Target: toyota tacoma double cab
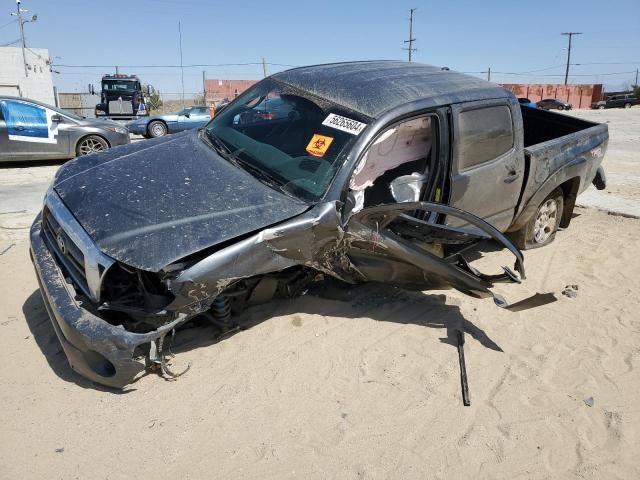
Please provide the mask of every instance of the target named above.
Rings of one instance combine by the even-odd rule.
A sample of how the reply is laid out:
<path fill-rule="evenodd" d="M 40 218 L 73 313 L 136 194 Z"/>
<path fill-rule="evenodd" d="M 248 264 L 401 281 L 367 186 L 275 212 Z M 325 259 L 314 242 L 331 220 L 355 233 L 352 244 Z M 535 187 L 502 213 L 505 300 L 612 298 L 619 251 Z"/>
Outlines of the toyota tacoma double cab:
<path fill-rule="evenodd" d="M 203 128 L 120 147 L 71 161 L 59 169 L 30 231 L 31 254 L 48 313 L 72 368 L 97 383 L 122 388 L 151 367 L 164 366 L 166 334 L 199 317 L 230 326 L 244 308 L 276 298 L 297 295 L 319 278 L 332 277 L 348 283 L 379 282 L 414 290 L 453 288 L 477 298 L 490 297 L 503 308 L 508 302 L 491 290 L 497 282 L 519 282 L 526 277 L 521 250 L 551 243 L 559 227 L 569 227 L 576 197 L 591 184 L 604 189 L 605 179 L 601 164 L 608 143 L 608 126 L 520 105 L 512 93 L 492 83 L 446 69 L 396 61 L 368 61 L 312 66 L 285 71 L 264 79 L 238 97 Z M 491 238 L 514 254 L 515 264 L 486 275 L 468 263 L 463 247 Z M 280 115 L 264 115 L 264 105 L 278 103 Z"/>

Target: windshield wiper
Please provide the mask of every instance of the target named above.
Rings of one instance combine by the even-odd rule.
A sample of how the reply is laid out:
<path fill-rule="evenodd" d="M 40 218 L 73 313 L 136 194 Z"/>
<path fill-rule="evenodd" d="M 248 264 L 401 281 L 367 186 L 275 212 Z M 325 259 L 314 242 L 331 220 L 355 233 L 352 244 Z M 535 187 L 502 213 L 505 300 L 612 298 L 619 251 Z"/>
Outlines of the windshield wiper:
<path fill-rule="evenodd" d="M 290 195 L 292 195 L 285 190 L 283 184 L 278 178 L 271 174 L 248 162 L 236 157 L 235 160 L 239 165 L 239 166 L 247 171 L 267 185 L 272 187 L 283 193 Z"/>
<path fill-rule="evenodd" d="M 297 198 L 276 176 L 244 160 L 236 155 L 243 152 L 246 148 L 239 148 L 231 151 L 225 143 L 212 132 L 206 130 L 206 136 L 213 148 L 224 158 L 237 167 L 246 171 L 263 183 L 293 198 Z"/>
<path fill-rule="evenodd" d="M 230 160 L 229 156 L 231 152 L 228 148 L 216 135 L 212 133 L 208 130 L 205 130 L 206 136 L 207 139 L 217 152 L 222 155 L 225 159 Z"/>

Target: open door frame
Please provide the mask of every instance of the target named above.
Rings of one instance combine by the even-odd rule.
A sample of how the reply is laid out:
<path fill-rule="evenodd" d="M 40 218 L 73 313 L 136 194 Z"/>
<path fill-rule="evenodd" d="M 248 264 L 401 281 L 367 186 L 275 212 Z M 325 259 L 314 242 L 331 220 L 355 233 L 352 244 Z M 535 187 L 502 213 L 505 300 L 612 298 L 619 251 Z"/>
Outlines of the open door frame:
<path fill-rule="evenodd" d="M 518 283 L 525 278 L 524 260 L 522 254 L 512 242 L 493 226 L 473 214 L 453 207 L 431 202 L 413 202 L 407 203 L 389 204 L 366 208 L 354 214 L 349 218 L 345 227 L 345 232 L 351 239 L 351 248 L 348 254 L 353 254 L 361 258 L 368 253 L 379 260 L 384 257 L 419 268 L 424 273 L 425 288 L 436 288 L 449 286 L 469 295 L 482 298 L 492 296 L 498 306 L 507 306 L 504 299 L 490 290 L 494 283 L 506 282 Z M 489 239 L 493 239 L 509 250 L 515 257 L 515 268 L 519 276 L 507 267 L 503 266 L 503 272 L 495 275 L 486 275 L 474 269 L 460 254 L 446 260 L 420 246 L 416 239 L 428 243 L 459 243 Z M 430 212 L 455 217 L 477 228 L 480 232 L 462 228 L 433 223 L 418 217 L 428 218 Z M 388 282 L 389 278 L 375 278 L 382 275 L 383 270 L 371 269 L 362 273 L 368 281 Z M 409 233 L 412 228 L 414 232 L 412 240 Z M 398 226 L 399 222 L 405 226 L 405 230 Z M 418 215 L 423 212 L 428 215 Z"/>

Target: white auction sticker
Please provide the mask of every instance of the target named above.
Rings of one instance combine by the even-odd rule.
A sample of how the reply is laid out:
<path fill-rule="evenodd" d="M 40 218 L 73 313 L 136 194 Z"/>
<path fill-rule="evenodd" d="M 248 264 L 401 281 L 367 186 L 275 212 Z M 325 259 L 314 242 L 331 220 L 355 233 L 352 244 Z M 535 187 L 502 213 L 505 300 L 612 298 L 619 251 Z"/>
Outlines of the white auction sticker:
<path fill-rule="evenodd" d="M 323 125 L 327 126 L 349 133 L 353 135 L 357 135 L 368 125 L 346 117 L 345 117 L 331 113 L 327 117 L 322 123 Z"/>

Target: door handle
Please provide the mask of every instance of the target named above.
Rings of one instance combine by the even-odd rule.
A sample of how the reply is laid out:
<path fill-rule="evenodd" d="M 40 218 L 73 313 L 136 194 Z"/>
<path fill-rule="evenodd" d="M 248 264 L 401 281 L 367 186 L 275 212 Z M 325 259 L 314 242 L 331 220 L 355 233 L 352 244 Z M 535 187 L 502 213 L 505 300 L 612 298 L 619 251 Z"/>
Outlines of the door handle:
<path fill-rule="evenodd" d="M 17 125 L 19 126 L 15 126 L 15 130 L 20 131 L 24 131 L 25 129 L 25 127 L 21 125 Z"/>
<path fill-rule="evenodd" d="M 518 179 L 520 175 L 515 171 L 510 171 L 506 177 L 504 179 L 504 183 L 511 183 Z"/>

